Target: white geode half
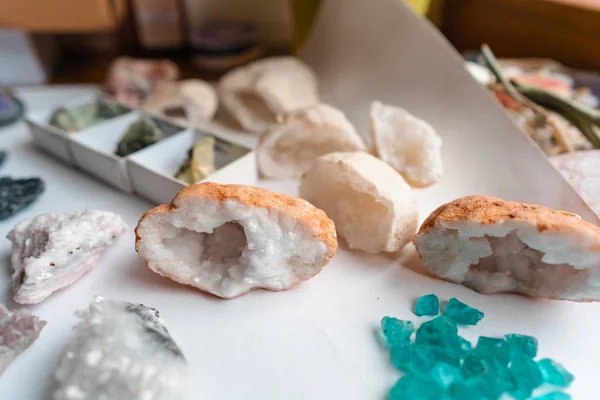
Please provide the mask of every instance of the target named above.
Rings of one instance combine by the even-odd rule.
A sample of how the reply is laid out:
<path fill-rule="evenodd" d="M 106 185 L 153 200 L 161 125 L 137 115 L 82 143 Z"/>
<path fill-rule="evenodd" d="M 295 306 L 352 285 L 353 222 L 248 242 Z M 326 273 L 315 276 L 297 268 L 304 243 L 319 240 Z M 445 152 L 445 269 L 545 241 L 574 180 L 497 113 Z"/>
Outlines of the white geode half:
<path fill-rule="evenodd" d="M 12 243 L 13 288 L 15 301 L 22 304 L 32 304 L 40 302 L 56 291 L 72 284 L 92 268 L 105 249 L 113 244 L 125 230 L 127 226 L 120 216 L 110 212 L 94 210 L 85 210 L 69 213 L 43 214 L 33 219 L 19 223 L 6 236 Z"/>

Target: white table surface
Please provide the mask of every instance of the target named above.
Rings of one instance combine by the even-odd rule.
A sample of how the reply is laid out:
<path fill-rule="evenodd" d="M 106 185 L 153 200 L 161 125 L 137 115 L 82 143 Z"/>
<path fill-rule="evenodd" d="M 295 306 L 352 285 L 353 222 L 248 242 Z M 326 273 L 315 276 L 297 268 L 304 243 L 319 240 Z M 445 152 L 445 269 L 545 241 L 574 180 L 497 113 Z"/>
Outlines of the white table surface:
<path fill-rule="evenodd" d="M 476 327 L 460 329 L 463 335 L 472 341 L 479 335 L 498 336 L 512 332 L 533 335 L 540 340 L 540 357 L 551 357 L 564 364 L 577 377 L 570 391 L 575 399 L 596 399 L 600 354 L 600 304 L 586 304 L 530 299 L 514 295 L 483 296 L 463 287 L 429 278 L 401 265 L 417 265 L 410 247 L 400 258 L 354 253 L 341 249 L 321 274 L 289 291 L 278 293 L 256 291 L 235 300 L 224 301 L 158 276 L 145 267 L 134 251 L 133 228 L 141 214 L 151 207 L 150 203 L 121 193 L 42 154 L 33 146 L 23 122 L 0 131 L 0 149 L 9 150 L 7 162 L 0 170 L 0 174 L 18 177 L 39 176 L 47 183 L 47 190 L 33 206 L 6 221 L 0 222 L 0 236 L 4 237 L 16 222 L 42 213 L 90 208 L 106 209 L 121 214 L 132 228 L 102 259 L 91 272 L 70 287 L 54 294 L 40 304 L 28 308 L 49 322 L 39 340 L 16 360 L 0 378 L 0 399 L 31 400 L 50 398 L 46 393 L 53 371 L 66 345 L 73 337 L 74 310 L 86 307 L 94 295 L 143 303 L 159 309 L 168 328 L 188 359 L 194 374 L 194 382 L 187 399 L 382 399 L 401 374 L 389 365 L 389 352 L 377 343 L 376 334 L 379 320 L 385 315 L 419 321 L 410 311 L 412 302 L 420 295 L 433 292 L 443 300 L 456 297 L 485 312 L 487 317 Z M 30 108 L 47 107 L 87 93 L 89 88 L 56 87 L 43 89 L 31 88 L 18 92 Z M 0 265 L 4 271 L 0 284 L 0 301 L 12 309 L 18 306 L 12 300 L 9 240 L 0 240 Z M 292 194 L 297 190 L 295 182 L 270 182 L 266 187 Z M 421 196 L 429 212 L 436 199 L 427 199 L 425 191 Z"/>

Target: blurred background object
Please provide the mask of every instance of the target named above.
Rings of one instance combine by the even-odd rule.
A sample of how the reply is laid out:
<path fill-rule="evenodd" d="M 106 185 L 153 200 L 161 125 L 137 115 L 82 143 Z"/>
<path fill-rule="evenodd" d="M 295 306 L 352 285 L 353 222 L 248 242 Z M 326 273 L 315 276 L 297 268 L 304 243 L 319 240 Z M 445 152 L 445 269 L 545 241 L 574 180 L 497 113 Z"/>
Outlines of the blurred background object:
<path fill-rule="evenodd" d="M 0 52 L 11 55 L 8 65 L 0 74 L 0 84 L 79 83 L 99 83 L 104 81 L 113 59 L 119 56 L 154 58 L 169 58 L 178 65 L 182 78 L 216 79 L 226 70 L 265 55 L 289 54 L 300 47 L 310 33 L 311 26 L 317 17 L 320 3 L 327 0 L 15 0 L 0 0 Z M 405 0 L 416 13 L 431 20 L 461 53 L 478 49 L 482 43 L 488 43 L 500 58 L 540 57 L 554 60 L 570 68 L 600 69 L 600 0 Z M 14 68 L 17 63 L 24 68 Z"/>

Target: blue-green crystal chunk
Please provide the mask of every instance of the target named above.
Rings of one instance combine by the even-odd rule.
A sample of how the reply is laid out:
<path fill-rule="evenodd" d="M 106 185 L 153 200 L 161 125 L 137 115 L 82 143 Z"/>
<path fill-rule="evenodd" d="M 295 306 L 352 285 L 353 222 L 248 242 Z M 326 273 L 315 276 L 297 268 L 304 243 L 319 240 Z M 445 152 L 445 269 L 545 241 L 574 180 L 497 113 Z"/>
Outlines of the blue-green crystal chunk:
<path fill-rule="evenodd" d="M 508 364 L 510 357 L 510 349 L 504 339 L 481 336 L 478 340 L 476 347 L 474 351 L 481 357 L 489 359 L 496 359 L 504 365 Z"/>
<path fill-rule="evenodd" d="M 511 350 L 517 352 L 521 352 L 530 357 L 535 358 L 537 354 L 538 346 L 538 342 L 536 338 L 530 336 L 517 334 L 506 334 L 505 338 Z"/>
<path fill-rule="evenodd" d="M 412 347 L 409 343 L 404 345 L 398 345 L 393 347 L 391 351 L 391 358 L 392 364 L 402 371 L 408 370 L 410 366 L 412 351 L 413 353 Z"/>
<path fill-rule="evenodd" d="M 394 347 L 394 346 L 410 342 L 410 338 L 414 331 L 414 324 L 410 321 L 400 320 L 395 318 L 386 316 L 381 321 L 381 325 L 384 337 L 385 337 L 386 341 L 390 346 Z"/>
<path fill-rule="evenodd" d="M 450 387 L 454 382 L 460 381 L 461 377 L 460 372 L 458 368 L 452 365 L 443 362 L 439 362 L 433 367 L 431 371 L 431 375 L 433 379 L 441 388 L 446 389 Z"/>
<path fill-rule="evenodd" d="M 448 302 L 445 308 L 445 315 L 453 320 L 458 324 L 463 325 L 475 325 L 484 317 L 484 313 L 476 309 L 471 307 L 455 298 L 451 298 Z"/>
<path fill-rule="evenodd" d="M 414 313 L 418 316 L 434 316 L 438 315 L 439 311 L 439 298 L 434 294 L 429 294 L 420 297 L 417 301 L 414 308 Z"/>
<path fill-rule="evenodd" d="M 574 379 L 573 375 L 566 370 L 562 365 L 555 361 L 548 358 L 546 358 L 539 361 L 538 363 L 544 382 L 554 385 L 562 387 L 568 387 Z"/>
<path fill-rule="evenodd" d="M 389 400 L 396 400 L 417 399 L 422 400 L 438 400 L 442 398 L 443 392 L 442 390 L 434 381 L 412 373 L 407 373 L 402 377 L 390 391 Z"/>
<path fill-rule="evenodd" d="M 437 346 L 443 346 L 447 344 L 451 344 L 458 343 L 458 329 L 455 323 L 447 317 L 439 316 L 431 320 L 423 323 L 419 328 L 416 334 L 415 343 L 422 343 Z"/>
<path fill-rule="evenodd" d="M 554 391 L 556 392 L 551 392 L 534 398 L 533 400 L 571 400 L 571 396 L 565 393 L 561 392 L 558 392 Z"/>
<path fill-rule="evenodd" d="M 516 354 L 512 353 L 510 361 L 509 371 L 515 383 L 515 390 L 510 393 L 517 399 L 525 399 L 530 397 L 534 389 L 540 386 L 543 382 L 542 375 L 537 363 L 530 358 L 523 354 Z"/>

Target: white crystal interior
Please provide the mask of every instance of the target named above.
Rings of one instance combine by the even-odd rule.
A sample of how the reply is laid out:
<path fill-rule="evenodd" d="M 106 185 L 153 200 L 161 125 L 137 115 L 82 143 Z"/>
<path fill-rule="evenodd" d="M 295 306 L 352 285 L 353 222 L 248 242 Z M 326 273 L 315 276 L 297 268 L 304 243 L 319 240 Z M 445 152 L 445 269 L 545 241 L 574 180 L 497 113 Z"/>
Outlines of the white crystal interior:
<path fill-rule="evenodd" d="M 38 303 L 55 291 L 70 285 L 91 269 L 104 250 L 115 242 L 127 226 L 121 217 L 111 212 L 94 210 L 84 210 L 70 213 L 43 214 L 31 220 L 18 223 L 7 236 L 13 244 L 13 251 L 11 259 L 14 270 L 13 277 L 14 301 L 25 304 Z"/>
<path fill-rule="evenodd" d="M 537 296 L 577 300 L 582 299 L 600 299 L 600 277 L 596 267 L 600 261 L 594 251 L 590 252 L 588 247 L 592 243 L 593 237 L 572 237 L 567 234 L 538 232 L 537 227 L 508 223 L 489 225 L 481 225 L 464 222 L 433 230 L 417 237 L 415 242 L 426 265 L 437 275 L 449 280 L 461 283 L 483 293 L 514 292 Z"/>
<path fill-rule="evenodd" d="M 76 314 L 81 318 L 76 327 L 77 338 L 67 349 L 54 374 L 58 386 L 52 395 L 54 400 L 108 399 L 113 400 L 171 400 L 183 398 L 188 383 L 189 375 L 188 367 L 180 353 L 176 355 L 162 336 L 153 333 L 154 324 L 163 324 L 160 320 L 142 322 L 140 317 L 134 313 L 126 310 L 128 303 L 117 301 L 98 299 L 85 310 Z"/>
<path fill-rule="evenodd" d="M 137 231 L 142 240 L 138 242 L 137 249 L 153 271 L 182 283 L 194 286 L 224 298 L 236 297 L 254 288 L 264 288 L 272 290 L 284 290 L 316 274 L 325 261 L 326 247 L 320 240 L 313 238 L 314 233 L 283 212 L 245 205 L 233 200 L 222 202 L 207 198 L 181 200 L 178 212 L 151 214 L 142 221 Z"/>

